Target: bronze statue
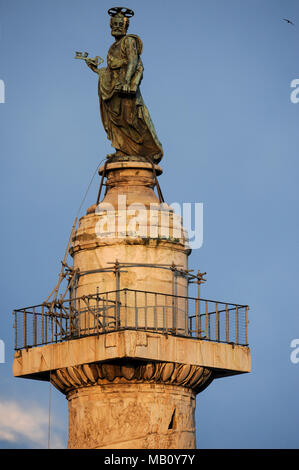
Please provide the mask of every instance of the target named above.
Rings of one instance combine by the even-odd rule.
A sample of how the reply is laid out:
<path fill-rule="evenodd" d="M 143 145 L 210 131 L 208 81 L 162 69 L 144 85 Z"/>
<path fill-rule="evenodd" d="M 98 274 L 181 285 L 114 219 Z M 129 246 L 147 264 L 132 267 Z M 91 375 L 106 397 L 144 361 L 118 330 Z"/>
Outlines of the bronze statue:
<path fill-rule="evenodd" d="M 115 40 L 107 54 L 107 68 L 97 68 L 98 61 L 84 57 L 77 58 L 84 58 L 89 68 L 99 75 L 98 90 L 101 116 L 104 128 L 112 145 L 117 150 L 113 156 L 122 157 L 126 156 L 145 157 L 156 163 L 160 161 L 163 155 L 163 150 L 155 131 L 148 109 L 145 105 L 139 89 L 143 74 L 143 66 L 140 56 L 142 52 L 143 45 L 141 40 L 137 35 L 127 34 L 129 23 L 129 18 L 135 15 L 133 11 L 123 7 L 116 7 L 109 9 L 111 33 Z"/>

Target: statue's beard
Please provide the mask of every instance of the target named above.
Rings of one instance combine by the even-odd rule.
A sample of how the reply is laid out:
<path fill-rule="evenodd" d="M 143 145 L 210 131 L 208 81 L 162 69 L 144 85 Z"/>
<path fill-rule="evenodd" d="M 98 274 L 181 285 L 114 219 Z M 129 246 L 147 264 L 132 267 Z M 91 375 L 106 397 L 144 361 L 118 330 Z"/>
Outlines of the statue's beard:
<path fill-rule="evenodd" d="M 124 36 L 126 34 L 126 30 L 124 29 L 122 30 L 111 30 L 111 35 L 115 37 L 120 36 Z"/>

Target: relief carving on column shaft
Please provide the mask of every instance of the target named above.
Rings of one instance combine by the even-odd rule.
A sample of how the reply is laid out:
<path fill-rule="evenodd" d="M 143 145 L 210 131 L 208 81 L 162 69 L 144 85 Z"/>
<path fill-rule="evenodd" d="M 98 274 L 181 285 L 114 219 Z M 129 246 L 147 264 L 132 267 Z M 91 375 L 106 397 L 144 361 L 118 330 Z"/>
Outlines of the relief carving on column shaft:
<path fill-rule="evenodd" d="M 196 393 L 198 393 L 208 386 L 213 379 L 213 372 L 208 368 L 192 365 L 169 362 L 144 362 L 133 360 L 131 361 L 112 363 L 92 363 L 58 369 L 51 372 L 51 383 L 59 390 L 66 395 L 73 390 L 84 387 L 99 385 L 123 383 L 128 384 L 137 383 L 156 383 L 182 386 L 191 389 Z"/>

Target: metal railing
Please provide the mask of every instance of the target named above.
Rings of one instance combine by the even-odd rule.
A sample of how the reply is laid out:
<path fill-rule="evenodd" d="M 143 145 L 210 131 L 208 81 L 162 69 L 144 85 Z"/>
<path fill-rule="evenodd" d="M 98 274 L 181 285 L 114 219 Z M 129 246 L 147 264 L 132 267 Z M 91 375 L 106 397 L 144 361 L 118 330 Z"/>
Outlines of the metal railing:
<path fill-rule="evenodd" d="M 247 331 L 248 317 L 248 306 L 203 299 L 131 289 L 126 288 L 113 291 L 88 295 L 77 298 L 40 304 L 35 306 L 14 310 L 15 350 L 69 340 L 91 335 L 97 335 L 115 331 L 131 329 L 149 331 L 210 341 L 222 342 L 248 346 Z"/>

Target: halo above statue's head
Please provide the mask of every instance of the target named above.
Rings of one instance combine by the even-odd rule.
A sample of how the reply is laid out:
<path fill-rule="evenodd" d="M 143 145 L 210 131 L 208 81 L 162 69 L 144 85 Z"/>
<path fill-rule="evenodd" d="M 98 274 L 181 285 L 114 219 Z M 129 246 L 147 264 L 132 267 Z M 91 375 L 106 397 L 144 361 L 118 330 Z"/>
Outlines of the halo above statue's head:
<path fill-rule="evenodd" d="M 108 10 L 108 14 L 112 17 L 113 17 L 119 14 L 123 15 L 126 18 L 132 18 L 130 17 L 134 16 L 134 11 L 125 7 L 113 7 Z"/>
<path fill-rule="evenodd" d="M 110 27 L 112 27 L 113 21 L 115 17 L 115 19 L 119 18 L 123 18 L 125 26 L 125 31 L 127 31 L 129 26 L 130 20 L 131 17 L 134 16 L 134 11 L 125 7 L 113 7 L 108 10 L 108 14 L 111 16 L 110 23 Z"/>

